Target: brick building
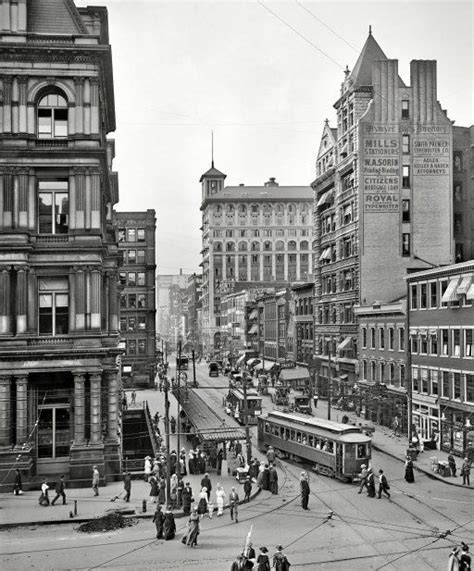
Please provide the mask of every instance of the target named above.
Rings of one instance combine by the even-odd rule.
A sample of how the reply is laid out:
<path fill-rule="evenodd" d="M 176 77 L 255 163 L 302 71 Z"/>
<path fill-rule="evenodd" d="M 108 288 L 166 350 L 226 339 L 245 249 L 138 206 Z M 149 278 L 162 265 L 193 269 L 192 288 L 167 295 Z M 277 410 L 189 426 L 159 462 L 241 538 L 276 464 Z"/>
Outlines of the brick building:
<path fill-rule="evenodd" d="M 119 396 L 118 266 L 120 257 L 112 224 L 112 208 L 118 201 L 118 177 L 112 170 L 114 144 L 105 137 L 115 129 L 114 90 L 106 8 L 96 7 L 78 8 L 70 1 L 29 2 L 4 0 L 0 14 L 0 67 L 1 71 L 0 138 L 2 149 L 0 160 L 0 470 L 2 483 L 9 482 L 17 466 L 22 472 L 26 487 L 46 476 L 65 474 L 73 486 L 90 481 L 90 467 L 96 463 L 102 478 L 113 479 L 120 475 Z"/>
<path fill-rule="evenodd" d="M 132 387 L 145 386 L 153 386 L 156 370 L 156 301 L 155 288 L 156 254 L 155 243 L 156 221 L 155 211 L 150 209 L 145 212 L 114 212 L 113 217 L 120 251 L 123 257 L 123 263 L 119 273 L 120 295 L 120 334 L 125 343 L 126 351 L 122 358 L 122 378 L 124 385 Z"/>

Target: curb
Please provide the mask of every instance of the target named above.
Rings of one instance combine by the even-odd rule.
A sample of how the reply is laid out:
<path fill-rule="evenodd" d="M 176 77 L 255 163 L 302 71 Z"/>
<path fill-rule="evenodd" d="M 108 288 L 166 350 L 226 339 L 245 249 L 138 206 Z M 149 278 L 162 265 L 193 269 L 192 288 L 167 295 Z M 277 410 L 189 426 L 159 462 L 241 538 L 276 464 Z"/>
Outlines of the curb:
<path fill-rule="evenodd" d="M 469 489 L 471 486 L 464 486 L 460 484 L 443 479 L 436 475 L 432 472 L 418 466 L 414 462 L 413 468 L 419 472 L 423 473 L 432 479 L 443 483 L 447 485 L 463 488 Z M 372 448 L 395 459 L 400 461 L 400 462 L 404 463 L 404 460 L 397 455 L 382 448 L 378 445 L 375 445 L 372 441 Z"/>
<path fill-rule="evenodd" d="M 88 522 L 103 516 L 93 516 L 91 517 L 75 517 L 62 520 L 48 520 L 12 523 L 6 523 L 0 524 L 0 531 L 5 530 L 22 527 L 55 525 L 74 524 L 79 524 Z M 155 511 L 151 512 L 124 515 L 124 518 L 147 519 L 152 519 Z M 250 496 L 250 501 L 256 498 L 262 490 L 261 488 L 257 488 Z M 181 511 L 173 515 L 175 519 L 181 519 L 189 516 L 186 515 Z M 243 500 L 239 500 L 239 505 L 248 503 Z M 229 505 L 225 505 L 223 510 L 229 509 Z M 116 510 L 120 512 L 120 508 Z M 215 507 L 213 511 L 217 511 Z"/>

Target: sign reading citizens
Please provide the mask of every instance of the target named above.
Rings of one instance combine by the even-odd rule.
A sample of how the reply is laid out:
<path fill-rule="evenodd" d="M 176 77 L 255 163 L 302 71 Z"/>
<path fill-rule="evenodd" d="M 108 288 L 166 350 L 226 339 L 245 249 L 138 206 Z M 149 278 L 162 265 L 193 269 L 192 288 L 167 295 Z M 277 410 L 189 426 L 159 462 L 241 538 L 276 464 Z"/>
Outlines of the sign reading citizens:
<path fill-rule="evenodd" d="M 380 213 L 399 212 L 399 203 L 400 147 L 398 133 L 391 136 L 377 135 L 368 135 L 364 134 L 363 143 L 363 208 L 366 213 L 376 212 Z"/>

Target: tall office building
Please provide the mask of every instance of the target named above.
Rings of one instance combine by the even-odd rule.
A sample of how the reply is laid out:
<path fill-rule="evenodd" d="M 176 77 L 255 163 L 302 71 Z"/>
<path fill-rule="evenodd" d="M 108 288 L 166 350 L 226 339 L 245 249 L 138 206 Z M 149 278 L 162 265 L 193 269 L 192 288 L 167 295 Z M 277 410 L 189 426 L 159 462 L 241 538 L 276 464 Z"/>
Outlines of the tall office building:
<path fill-rule="evenodd" d="M 97 7 L 77 8 L 71 0 L 27 1 L 4 0 L 0 14 L 0 67 L 1 71 L 0 138 L 0 328 L 0 481 L 7 484 L 16 468 L 21 469 L 26 487 L 46 476 L 65 474 L 72 485 L 89 482 L 91 466 L 97 465 L 102 478 L 111 479 L 120 474 L 120 453 L 117 358 L 120 354 L 118 324 L 118 273 L 119 255 L 112 224 L 112 206 L 118 202 L 118 180 L 112 169 L 114 146 L 105 136 L 115 129 L 114 90 L 106 8 Z"/>
<path fill-rule="evenodd" d="M 212 162 L 212 167 L 201 176 L 202 194 L 202 263 L 203 278 L 202 291 L 202 316 L 203 342 L 205 350 L 210 351 L 220 346 L 222 334 L 220 319 L 220 287 L 223 282 L 250 282 L 257 287 L 259 283 L 268 282 L 287 284 L 295 281 L 306 280 L 312 273 L 312 259 L 310 252 L 312 237 L 312 217 L 311 212 L 313 195 L 310 186 L 280 186 L 273 177 L 262 186 L 224 186 L 226 175 L 217 170 Z"/>
<path fill-rule="evenodd" d="M 155 243 L 156 221 L 155 211 L 150 209 L 145 212 L 113 212 L 114 227 L 116 228 L 119 248 L 123 256 L 123 263 L 119 273 L 120 297 L 120 330 L 122 339 L 125 340 L 125 353 L 122 357 L 122 381 L 125 386 L 153 386 L 156 369 L 156 301 L 155 288 L 156 254 Z"/>
<path fill-rule="evenodd" d="M 337 128 L 331 128 L 326 121 L 317 158 L 317 177 L 312 184 L 315 194 L 315 349 L 320 362 L 322 379 L 327 383 L 329 356 L 338 357 L 332 371 L 335 378 L 346 378 L 350 385 L 358 378 L 357 361 L 357 325 L 353 310 L 355 304 L 371 305 L 376 301 L 389 302 L 405 294 L 404 276 L 408 272 L 436 265 L 448 264 L 454 261 L 452 180 L 453 158 L 453 141 L 452 124 L 437 99 L 436 61 L 413 60 L 410 65 L 410 86 L 398 76 L 398 61 L 388 59 L 370 32 L 352 72 L 346 71 L 339 98 L 334 105 L 337 112 Z"/>

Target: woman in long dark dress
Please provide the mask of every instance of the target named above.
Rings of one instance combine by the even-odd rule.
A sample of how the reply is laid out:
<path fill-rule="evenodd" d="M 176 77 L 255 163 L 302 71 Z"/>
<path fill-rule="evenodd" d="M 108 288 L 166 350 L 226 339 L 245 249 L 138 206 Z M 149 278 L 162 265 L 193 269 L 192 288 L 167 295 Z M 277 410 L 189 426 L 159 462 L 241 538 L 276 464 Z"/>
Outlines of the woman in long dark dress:
<path fill-rule="evenodd" d="M 260 552 L 258 556 L 256 561 L 257 565 L 257 571 L 270 571 L 270 563 L 269 558 L 267 554 L 269 550 L 265 547 L 261 547 Z"/>
<path fill-rule="evenodd" d="M 367 484 L 368 496 L 372 498 L 376 498 L 375 483 L 373 472 L 370 468 L 368 473 L 367 480 Z"/>
<path fill-rule="evenodd" d="M 203 487 L 200 494 L 199 495 L 199 500 L 197 508 L 198 514 L 202 517 L 204 516 L 203 515 L 207 513 L 208 509 L 207 488 Z"/>
<path fill-rule="evenodd" d="M 194 507 L 191 514 L 190 518 L 188 522 L 188 527 L 189 527 L 187 535 L 183 537 L 182 542 L 191 547 L 197 546 L 197 538 L 200 532 L 199 523 L 199 516 L 196 509 L 198 508 Z"/>
<path fill-rule="evenodd" d="M 161 510 L 161 506 L 158 504 L 152 521 L 155 525 L 156 529 L 156 535 L 157 539 L 162 539 L 163 537 L 163 533 L 164 515 Z"/>
<path fill-rule="evenodd" d="M 158 503 L 161 504 L 165 504 L 166 502 L 166 482 L 164 478 L 161 478 L 159 482 L 159 488 Z"/>
<path fill-rule="evenodd" d="M 411 459 L 407 457 L 405 464 L 405 480 L 409 483 L 413 483 L 415 482 L 414 473 L 413 463 Z"/>
<path fill-rule="evenodd" d="M 182 497 L 183 511 L 184 515 L 189 515 L 191 510 L 192 496 L 192 490 L 189 483 L 186 483 L 186 485 L 183 490 L 182 493 Z"/>
<path fill-rule="evenodd" d="M 176 531 L 176 527 L 174 517 L 172 512 L 168 510 L 164 513 L 163 536 L 164 540 L 169 540 L 174 539 Z"/>
<path fill-rule="evenodd" d="M 149 479 L 150 488 L 150 492 L 149 494 L 152 499 L 153 503 L 157 503 L 157 498 L 159 494 L 158 489 L 158 482 L 155 476 L 153 474 Z"/>

